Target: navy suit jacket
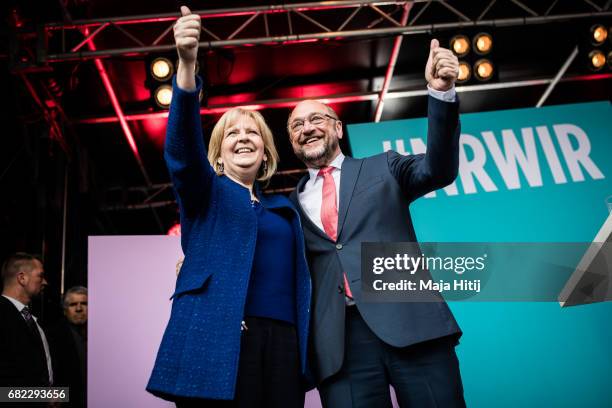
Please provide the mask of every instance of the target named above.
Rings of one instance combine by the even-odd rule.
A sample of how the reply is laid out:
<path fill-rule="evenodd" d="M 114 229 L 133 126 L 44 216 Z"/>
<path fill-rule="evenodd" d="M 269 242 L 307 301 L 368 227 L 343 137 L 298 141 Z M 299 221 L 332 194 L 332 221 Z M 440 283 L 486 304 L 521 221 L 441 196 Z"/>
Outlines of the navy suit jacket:
<path fill-rule="evenodd" d="M 380 339 L 394 347 L 402 347 L 449 335 L 460 336 L 461 332 L 446 302 L 361 303 L 361 242 L 417 242 L 409 210 L 410 203 L 422 195 L 452 183 L 458 173 L 458 154 L 460 127 L 458 115 L 458 102 L 448 103 L 429 96 L 427 153 L 405 156 L 392 151 L 363 159 L 346 158 L 342 165 L 339 199 L 337 242 L 333 241 L 306 216 L 299 202 L 297 193 L 303 190 L 308 175 L 301 180 L 291 198 L 301 214 L 313 287 L 311 343 L 311 367 L 318 383 L 341 370 L 344 353 L 345 304 L 342 273 L 346 272 L 357 307 L 365 322 Z"/>

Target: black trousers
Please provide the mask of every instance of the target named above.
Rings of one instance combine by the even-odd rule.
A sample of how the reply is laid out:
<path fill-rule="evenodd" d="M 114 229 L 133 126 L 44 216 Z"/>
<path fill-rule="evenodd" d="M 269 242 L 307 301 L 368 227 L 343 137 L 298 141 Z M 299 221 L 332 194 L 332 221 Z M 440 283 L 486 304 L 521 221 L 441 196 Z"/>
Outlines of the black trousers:
<path fill-rule="evenodd" d="M 323 381 L 319 388 L 323 408 L 386 408 L 392 406 L 389 388 L 392 384 L 401 408 L 434 408 L 465 408 L 463 390 L 457 357 L 455 353 L 456 337 L 446 337 L 402 348 L 393 347 L 380 340 L 369 328 L 354 305 L 346 309 L 345 348 L 344 362 L 340 372 Z"/>
<path fill-rule="evenodd" d="M 242 332 L 241 347 L 235 397 L 233 401 L 217 400 L 195 399 L 190 398 L 176 401 L 177 408 L 304 408 L 304 389 L 302 382 L 297 336 L 295 326 L 288 323 L 272 319 L 253 317 L 246 317 L 245 322 L 248 329 Z"/>

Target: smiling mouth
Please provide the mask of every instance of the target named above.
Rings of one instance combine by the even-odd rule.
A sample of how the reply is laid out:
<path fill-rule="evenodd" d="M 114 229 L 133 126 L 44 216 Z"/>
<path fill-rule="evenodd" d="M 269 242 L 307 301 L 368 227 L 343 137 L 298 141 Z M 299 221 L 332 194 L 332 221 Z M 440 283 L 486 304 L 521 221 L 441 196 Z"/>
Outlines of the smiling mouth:
<path fill-rule="evenodd" d="M 322 138 L 318 137 L 313 136 L 305 139 L 302 143 L 302 145 L 308 145 L 313 143 L 321 139 Z"/>
<path fill-rule="evenodd" d="M 244 147 L 237 149 L 233 152 L 237 154 L 249 153 L 253 152 L 253 149 Z"/>

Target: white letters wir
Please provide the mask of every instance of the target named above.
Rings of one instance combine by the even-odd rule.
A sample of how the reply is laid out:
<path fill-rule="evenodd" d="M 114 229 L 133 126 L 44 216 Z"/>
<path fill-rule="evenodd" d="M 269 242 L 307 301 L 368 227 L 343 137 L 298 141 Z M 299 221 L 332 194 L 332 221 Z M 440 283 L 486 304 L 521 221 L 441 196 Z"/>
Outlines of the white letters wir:
<path fill-rule="evenodd" d="M 464 194 L 477 194 L 476 180 L 485 192 L 497 191 L 499 189 L 484 168 L 488 159 L 492 159 L 507 189 L 521 189 L 521 179 L 519 175 L 519 169 L 530 187 L 539 187 L 543 185 L 541 160 L 545 162 L 555 184 L 567 183 L 567 177 L 563 169 L 557 149 L 560 149 L 561 157 L 568 170 L 572 181 L 577 182 L 585 181 L 584 170 L 593 180 L 604 179 L 605 176 L 590 157 L 591 144 L 586 132 L 574 124 L 556 124 L 552 126 L 558 147 L 556 147 L 547 126 L 531 127 L 521 128 L 521 143 L 518 139 L 514 131 L 510 129 L 502 130 L 500 137 L 491 131 L 483 131 L 481 134 L 484 144 L 475 136 L 468 134 L 462 134 L 460 140 L 459 163 L 459 176 Z M 421 138 L 410 138 L 410 147 L 413 154 L 425 153 L 426 145 Z M 395 141 L 395 151 L 404 155 L 412 154 L 406 151 L 404 140 L 399 139 Z M 443 189 L 448 196 L 459 195 L 457 183 L 453 183 Z M 383 151 L 392 150 L 391 141 L 383 141 Z M 544 160 L 538 156 L 537 147 L 538 142 L 544 154 Z M 432 192 L 424 197 L 435 197 L 436 193 Z"/>

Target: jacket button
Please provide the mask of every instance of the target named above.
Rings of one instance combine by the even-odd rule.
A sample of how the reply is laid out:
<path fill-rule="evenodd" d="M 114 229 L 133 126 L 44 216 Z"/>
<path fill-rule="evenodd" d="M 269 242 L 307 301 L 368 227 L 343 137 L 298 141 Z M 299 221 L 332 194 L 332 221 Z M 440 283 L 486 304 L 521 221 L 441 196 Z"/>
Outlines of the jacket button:
<path fill-rule="evenodd" d="M 336 245 L 336 249 L 341 250 L 343 247 L 343 245 L 339 243 L 337 244 Z"/>

